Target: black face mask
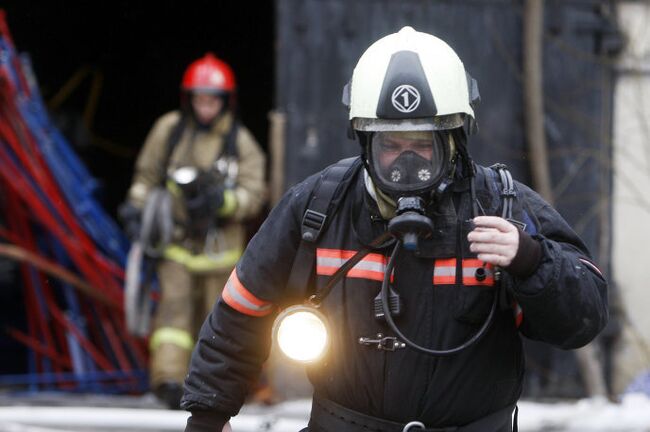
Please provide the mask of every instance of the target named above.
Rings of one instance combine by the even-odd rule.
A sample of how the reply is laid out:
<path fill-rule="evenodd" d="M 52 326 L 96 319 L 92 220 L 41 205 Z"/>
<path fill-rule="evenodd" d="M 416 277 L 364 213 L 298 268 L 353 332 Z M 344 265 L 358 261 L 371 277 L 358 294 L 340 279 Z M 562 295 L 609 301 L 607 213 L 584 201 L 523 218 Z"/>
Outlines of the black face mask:
<path fill-rule="evenodd" d="M 381 190 L 396 199 L 403 196 L 427 195 L 436 188 L 449 170 L 449 155 L 448 143 L 446 134 L 436 133 L 431 132 L 431 140 L 423 139 L 410 139 L 402 137 L 398 134 L 377 132 L 371 139 L 369 150 L 369 162 L 370 174 L 376 186 Z"/>
<path fill-rule="evenodd" d="M 426 185 L 434 176 L 431 162 L 414 152 L 410 151 L 405 151 L 388 167 L 386 177 L 390 182 L 407 186 L 416 189 Z"/>

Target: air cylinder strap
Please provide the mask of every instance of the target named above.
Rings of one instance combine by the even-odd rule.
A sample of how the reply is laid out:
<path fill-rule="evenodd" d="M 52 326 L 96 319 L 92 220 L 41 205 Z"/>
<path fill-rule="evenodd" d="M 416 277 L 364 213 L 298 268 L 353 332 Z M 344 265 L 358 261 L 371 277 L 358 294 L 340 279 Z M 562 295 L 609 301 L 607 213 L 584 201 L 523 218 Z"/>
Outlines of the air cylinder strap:
<path fill-rule="evenodd" d="M 359 156 L 342 160 L 322 172 L 319 180 L 313 191 L 303 216 L 301 228 L 301 240 L 293 264 L 288 283 L 289 287 L 300 292 L 308 285 L 313 274 L 316 260 L 316 243 L 321 233 L 328 222 L 328 217 L 333 213 L 330 208 L 331 204 L 335 197 L 342 197 L 347 191 L 352 181 L 343 181 L 349 179 L 362 165 Z"/>

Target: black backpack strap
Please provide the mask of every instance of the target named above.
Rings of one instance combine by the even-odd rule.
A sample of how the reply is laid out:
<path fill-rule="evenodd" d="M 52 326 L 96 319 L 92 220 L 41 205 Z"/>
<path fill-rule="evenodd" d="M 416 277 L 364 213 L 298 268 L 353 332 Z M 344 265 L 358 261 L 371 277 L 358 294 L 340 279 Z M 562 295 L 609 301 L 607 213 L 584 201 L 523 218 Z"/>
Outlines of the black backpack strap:
<path fill-rule="evenodd" d="M 502 205 L 502 212 L 501 217 L 507 220 L 524 231 L 526 228 L 526 224 L 513 218 L 513 203 L 517 197 L 517 193 L 515 188 L 514 181 L 510 172 L 505 164 L 498 163 L 491 166 L 490 168 L 497 172 L 502 188 L 500 194 Z"/>
<path fill-rule="evenodd" d="M 220 156 L 227 156 L 231 157 L 238 158 L 239 153 L 237 145 L 237 137 L 240 125 L 239 121 L 237 119 L 233 119 L 231 127 L 227 134 L 225 138 L 223 150 Z"/>
<path fill-rule="evenodd" d="M 161 175 L 159 181 L 159 186 L 164 186 L 167 180 L 167 173 L 166 171 L 173 152 L 180 140 L 182 136 L 188 121 L 186 113 L 181 113 L 179 120 L 171 129 L 164 149 L 163 158 L 161 161 Z"/>
<path fill-rule="evenodd" d="M 505 219 L 512 224 L 524 231 L 526 230 L 526 223 L 517 220 L 513 218 L 513 208 L 514 202 L 517 197 L 517 193 L 512 175 L 505 164 L 498 163 L 489 167 L 496 172 L 496 176 L 490 176 L 495 181 L 497 189 L 500 182 L 501 189 L 500 194 L 502 209 L 501 217 Z M 501 310 L 511 310 L 513 307 L 513 299 L 512 288 L 503 284 L 498 293 L 499 297 L 499 306 Z M 513 431 L 517 431 L 517 420 L 518 408 L 515 406 L 514 423 Z"/>
<path fill-rule="evenodd" d="M 324 170 L 317 185 L 315 187 L 312 193 L 303 217 L 301 229 L 301 238 L 305 241 L 315 243 L 320 235 L 328 217 L 328 210 L 340 185 L 344 186 L 344 190 L 340 191 L 344 194 L 351 182 L 341 182 L 362 165 L 359 157 L 352 158 L 344 159 Z M 338 194 L 339 199 L 344 195 Z"/>
<path fill-rule="evenodd" d="M 331 207 L 333 202 L 338 202 L 347 192 L 355 174 L 362 165 L 360 157 L 344 159 L 324 170 L 312 193 L 302 219 L 301 230 L 301 241 L 294 260 L 288 284 L 292 288 L 301 292 L 308 284 L 312 276 L 315 263 L 317 241 L 336 209 Z"/>
<path fill-rule="evenodd" d="M 501 217 L 505 219 L 512 219 L 512 214 L 513 202 L 516 197 L 516 192 L 514 188 L 514 182 L 510 173 L 510 172 L 505 164 L 498 163 L 489 167 L 496 172 L 499 177 L 502 189 L 501 188 L 500 194 L 502 209 Z"/>

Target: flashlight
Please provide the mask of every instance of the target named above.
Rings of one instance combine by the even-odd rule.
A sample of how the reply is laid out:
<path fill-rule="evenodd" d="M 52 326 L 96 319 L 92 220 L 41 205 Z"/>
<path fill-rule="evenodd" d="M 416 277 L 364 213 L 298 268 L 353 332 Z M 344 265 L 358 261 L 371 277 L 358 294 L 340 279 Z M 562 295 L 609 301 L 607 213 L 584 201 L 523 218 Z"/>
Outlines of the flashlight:
<path fill-rule="evenodd" d="M 273 339 L 277 344 L 280 350 L 285 356 L 294 361 L 307 364 L 316 362 L 324 356 L 330 344 L 329 327 L 327 318 L 313 306 L 305 305 L 296 305 L 288 308 L 278 315 L 273 326 Z"/>
<path fill-rule="evenodd" d="M 290 306 L 278 315 L 273 326 L 273 339 L 281 351 L 288 359 L 305 364 L 315 363 L 324 357 L 329 347 L 331 340 L 331 334 L 328 319 L 318 309 L 331 290 L 348 272 L 352 268 L 372 250 L 382 245 L 391 238 L 391 233 L 385 232 L 370 243 L 369 247 L 363 248 L 350 258 L 332 274 L 326 285 L 308 298 L 303 304 Z"/>
<path fill-rule="evenodd" d="M 172 179 L 180 186 L 184 186 L 188 185 L 196 180 L 198 176 L 198 171 L 195 167 L 186 166 L 176 169 L 172 174 Z"/>

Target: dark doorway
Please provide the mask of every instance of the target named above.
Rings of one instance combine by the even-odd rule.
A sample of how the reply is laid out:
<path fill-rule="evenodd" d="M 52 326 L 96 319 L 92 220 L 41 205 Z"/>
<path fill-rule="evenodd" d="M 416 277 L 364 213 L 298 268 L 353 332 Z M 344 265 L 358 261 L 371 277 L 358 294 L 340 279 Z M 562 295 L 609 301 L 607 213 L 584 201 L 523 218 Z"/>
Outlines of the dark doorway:
<path fill-rule="evenodd" d="M 40 2 L 29 0 L 15 0 L 1 4 L 17 50 L 29 56 L 45 102 L 56 106 L 49 110 L 53 119 L 100 185 L 96 197 L 113 217 L 130 184 L 136 156 L 150 127 L 158 116 L 178 106 L 181 76 L 189 63 L 209 50 L 230 64 L 235 71 L 239 89 L 238 96 L 241 118 L 266 150 L 267 114 L 271 108 L 273 87 L 273 3 L 265 2 L 172 1 L 144 2 L 115 1 L 109 2 Z M 6 306 L 0 313 L 2 326 L 25 328 L 23 304 L 17 264 L 0 259 L 0 286 L 4 287 L 0 302 Z M 6 354 L 0 361 L 0 372 L 12 374 L 23 374 L 28 366 L 25 346 L 3 335 L 0 339 L 0 350 Z M 83 121 L 90 111 L 94 111 L 90 122 Z"/>
<path fill-rule="evenodd" d="M 235 2 L 162 0 L 154 3 L 121 1 L 103 2 L 42 2 L 22 0 L 0 6 L 6 11 L 8 23 L 18 51 L 29 54 L 45 100 L 49 103 L 76 74 L 79 82 L 52 113 L 61 129 L 102 185 L 98 196 L 108 212 L 114 214 L 129 185 L 135 158 L 150 127 L 158 116 L 178 106 L 180 79 L 187 65 L 210 50 L 230 64 L 235 71 L 239 88 L 240 116 L 266 150 L 267 114 L 272 105 L 273 79 L 273 2 Z M 81 120 L 91 100 L 93 82 L 100 86 L 89 132 Z"/>

